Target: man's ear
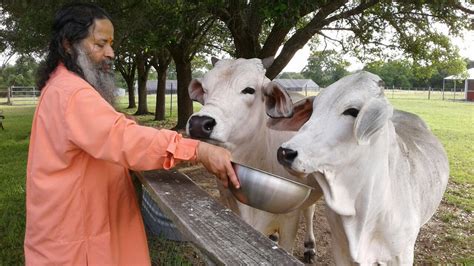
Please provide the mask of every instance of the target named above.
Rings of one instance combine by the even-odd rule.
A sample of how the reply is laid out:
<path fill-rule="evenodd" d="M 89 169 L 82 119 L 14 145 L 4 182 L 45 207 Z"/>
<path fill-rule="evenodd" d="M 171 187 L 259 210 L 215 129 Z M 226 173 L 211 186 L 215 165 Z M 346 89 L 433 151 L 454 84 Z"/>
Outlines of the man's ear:
<path fill-rule="evenodd" d="M 204 92 L 201 82 L 197 79 L 193 79 L 190 83 L 188 87 L 188 92 L 190 96 L 191 100 L 196 101 L 204 105 L 204 98 L 203 100 Z"/>
<path fill-rule="evenodd" d="M 273 118 L 286 117 L 292 117 L 292 102 L 290 97 L 288 93 L 275 82 L 268 82 L 263 89 L 263 94 L 266 108 L 266 112 L 268 116 Z"/>
<path fill-rule="evenodd" d="M 313 109 L 313 102 L 316 97 L 312 96 L 299 101 L 293 105 L 293 117 L 272 118 L 267 121 L 267 127 L 274 130 L 285 131 L 298 131 L 302 126 L 304 124 L 308 121 L 312 113 Z"/>
<path fill-rule="evenodd" d="M 362 108 L 357 116 L 353 129 L 354 133 L 359 145 L 365 145 L 370 144 L 371 140 L 377 136 L 379 131 L 393 115 L 393 107 L 386 102 L 380 99 L 375 98 L 371 98 Z"/>
<path fill-rule="evenodd" d="M 72 55 L 73 50 L 72 47 L 71 43 L 66 39 L 63 39 L 62 41 L 62 45 L 64 50 L 67 54 Z"/>

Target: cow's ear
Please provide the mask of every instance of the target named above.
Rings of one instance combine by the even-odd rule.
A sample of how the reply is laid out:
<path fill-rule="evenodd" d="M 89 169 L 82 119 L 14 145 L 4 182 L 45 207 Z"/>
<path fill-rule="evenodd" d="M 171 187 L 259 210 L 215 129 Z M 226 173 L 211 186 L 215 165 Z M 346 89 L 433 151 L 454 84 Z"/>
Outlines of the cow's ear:
<path fill-rule="evenodd" d="M 194 101 L 196 101 L 204 105 L 204 97 L 203 99 L 204 94 L 204 90 L 203 90 L 201 82 L 197 79 L 193 79 L 190 83 L 188 87 L 188 92 L 190 96 L 190 98 Z"/>
<path fill-rule="evenodd" d="M 263 89 L 263 93 L 266 109 L 267 115 L 273 118 L 286 117 L 292 117 L 292 102 L 290 97 L 288 93 L 275 82 L 269 82 Z"/>
<path fill-rule="evenodd" d="M 267 69 L 272 65 L 274 61 L 274 57 L 272 56 L 270 57 L 269 57 L 262 59 L 262 63 L 265 69 Z"/>
<path fill-rule="evenodd" d="M 379 130 L 383 127 L 392 116 L 393 112 L 393 107 L 383 100 L 375 98 L 371 98 L 362 108 L 358 114 L 354 124 L 354 134 L 357 140 L 359 145 L 365 145 L 370 144 L 371 140 L 375 138 L 378 134 Z"/>
<path fill-rule="evenodd" d="M 286 117 L 278 118 L 270 118 L 267 122 L 267 127 L 274 130 L 285 131 L 298 131 L 302 126 L 304 124 L 308 121 L 312 113 L 313 109 L 313 102 L 315 97 L 313 96 L 299 101 L 293 105 L 293 117 L 284 118 Z"/>
<path fill-rule="evenodd" d="M 219 60 L 219 59 L 213 56 L 212 58 L 211 56 L 211 60 L 212 66 L 216 66 L 215 65 Z"/>

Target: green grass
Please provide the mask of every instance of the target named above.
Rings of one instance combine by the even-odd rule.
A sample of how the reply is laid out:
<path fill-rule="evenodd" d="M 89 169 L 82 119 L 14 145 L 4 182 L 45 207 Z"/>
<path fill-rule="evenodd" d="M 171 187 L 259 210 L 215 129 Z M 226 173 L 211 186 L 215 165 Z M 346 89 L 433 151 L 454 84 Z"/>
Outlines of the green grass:
<path fill-rule="evenodd" d="M 2 110 L 6 118 L 3 122 L 5 130 L 0 130 L 0 226 L 0 265 L 23 265 L 23 245 L 25 221 L 25 186 L 26 166 L 28 147 L 28 142 L 34 108 L 33 106 L 28 107 L 0 106 L 0 110 Z"/>
<path fill-rule="evenodd" d="M 0 130 L 0 242 L 0 265 L 24 265 L 23 246 L 25 219 L 25 183 L 28 142 L 34 108 L 33 106 L 12 106 L 0 105 L 0 110 L 3 110 L 6 117 L 4 124 L 5 130 Z M 455 183 L 454 187 L 448 188 L 446 199 L 449 203 L 461 208 L 470 213 L 474 208 L 473 192 L 474 174 L 474 103 L 417 99 L 393 98 L 387 95 L 396 108 L 418 114 L 425 120 L 444 145 L 449 157 L 451 173 L 451 180 Z M 172 127 L 176 118 L 176 103 L 170 116 L 168 107 L 166 122 L 153 122 L 153 116 L 149 115 L 140 117 L 140 122 L 155 126 Z M 163 249 L 172 250 L 172 253 L 180 253 L 172 247 L 164 247 L 154 242 L 149 245 L 153 248 L 151 254 L 152 258 L 163 257 L 160 253 Z M 127 98 L 122 98 L 119 103 L 119 110 L 130 114 L 136 111 L 125 109 Z M 155 97 L 149 97 L 149 111 L 154 112 Z M 446 222 L 452 221 L 453 217 L 447 214 L 441 218 Z M 460 241 L 458 234 L 453 234 L 452 241 Z M 173 257 L 171 261 L 181 261 L 181 258 Z M 200 108 L 200 104 L 195 104 L 195 111 Z M 161 260 L 153 263 L 162 264 L 167 264 Z M 0 99 L 1 104 L 5 99 Z"/>

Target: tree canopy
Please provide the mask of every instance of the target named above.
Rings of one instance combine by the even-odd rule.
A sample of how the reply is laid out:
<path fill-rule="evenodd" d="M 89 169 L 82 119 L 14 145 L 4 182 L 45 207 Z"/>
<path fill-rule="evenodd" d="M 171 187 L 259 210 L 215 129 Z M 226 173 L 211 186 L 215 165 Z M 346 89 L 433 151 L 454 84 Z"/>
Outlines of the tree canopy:
<path fill-rule="evenodd" d="M 269 78 L 275 77 L 288 63 L 296 52 L 304 46 L 313 36 L 317 36 L 322 42 L 331 42 L 335 45 L 339 46 L 342 50 L 363 58 L 372 55 L 380 56 L 395 51 L 402 51 L 410 55 L 421 64 L 437 58 L 441 54 L 448 54 L 451 50 L 451 45 L 433 24 L 439 23 L 445 25 L 451 34 L 457 34 L 464 29 L 468 28 L 470 23 L 468 15 L 474 13 L 473 3 L 465 1 L 425 1 L 421 0 L 405 1 L 371 0 L 364 1 L 322 0 L 258 1 L 259 0 L 221 2 L 209 0 L 209 10 L 226 24 L 233 38 L 236 52 L 234 56 L 247 58 L 256 57 L 263 58 L 277 55 L 274 62 L 267 72 Z M 341 33 L 335 37 L 333 32 Z M 280 47 L 282 52 L 277 54 Z"/>
<path fill-rule="evenodd" d="M 1 68 L 0 69 L 0 90 L 6 90 L 8 87 L 17 85 L 18 86 L 35 86 L 35 81 L 36 71 L 39 64 L 32 58 L 27 56 L 23 56 L 18 59 L 14 65 L 7 65 Z"/>
<path fill-rule="evenodd" d="M 428 80 L 436 73 L 435 69 L 444 61 L 457 60 L 458 54 L 447 37 L 435 25 L 443 25 L 448 32 L 455 35 L 470 27 L 471 23 L 469 16 L 474 14 L 474 4 L 467 0 L 438 0 L 428 1 L 422 0 L 400 1 L 378 0 L 252 0 L 222 1 L 212 0 L 198 1 L 126 0 L 116 1 L 92 0 L 111 13 L 116 30 L 116 44 L 117 58 L 128 72 L 121 72 L 125 80 L 135 76 L 128 64 L 147 63 L 163 49 L 167 50 L 173 58 L 178 78 L 179 110 L 179 127 L 183 126 L 190 113 L 191 103 L 187 93 L 187 86 L 191 77 L 191 63 L 198 53 L 217 55 L 228 52 L 232 57 L 253 58 L 276 57 L 273 63 L 267 70 L 267 76 L 272 79 L 279 74 L 297 52 L 312 39 L 367 61 L 372 61 L 403 52 L 413 63 L 418 74 L 429 73 L 420 79 Z M 59 6 L 73 0 L 57 0 L 53 1 L 3 1 L 1 7 L 0 52 L 12 51 L 21 54 L 42 56 L 46 50 L 50 28 L 54 13 Z M 313 69 L 318 55 L 313 55 L 306 70 Z M 148 72 L 137 69 L 139 76 Z M 139 55 L 144 61 L 137 61 Z"/>
<path fill-rule="evenodd" d="M 441 88 L 443 77 L 451 75 L 466 72 L 467 62 L 459 58 L 455 60 L 452 60 L 427 67 L 421 67 L 417 64 L 405 59 L 383 61 L 379 60 L 368 63 L 364 69 L 380 76 L 387 87 L 401 87 L 405 88 L 418 87 L 426 87 Z"/>
<path fill-rule="evenodd" d="M 311 79 L 317 83 L 321 87 L 325 87 L 343 77 L 349 73 L 347 69 L 350 64 L 345 60 L 344 60 L 340 54 L 333 50 L 327 50 L 323 51 L 314 51 L 310 57 L 309 57 L 307 66 L 303 69 L 302 74 L 306 77 Z"/>

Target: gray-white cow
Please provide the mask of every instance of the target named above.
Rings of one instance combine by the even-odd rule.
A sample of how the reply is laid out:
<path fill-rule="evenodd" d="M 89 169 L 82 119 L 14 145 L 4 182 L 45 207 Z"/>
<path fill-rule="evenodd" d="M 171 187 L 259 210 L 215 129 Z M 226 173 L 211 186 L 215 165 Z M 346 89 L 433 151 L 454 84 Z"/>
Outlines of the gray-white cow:
<path fill-rule="evenodd" d="M 277 162 L 276 153 L 278 147 L 296 132 L 282 132 L 270 130 L 266 127 L 267 117 L 265 110 L 267 104 L 270 116 L 275 108 L 282 110 L 280 103 L 290 101 L 289 95 L 283 90 L 276 87 L 264 91 L 265 85 L 271 81 L 265 77 L 265 62 L 271 63 L 271 59 L 264 60 L 256 59 L 232 59 L 213 61 L 214 67 L 200 80 L 194 79 L 189 86 L 190 97 L 204 105 L 200 111 L 192 115 L 188 121 L 187 132 L 191 137 L 201 139 L 226 148 L 231 151 L 233 161 L 290 178 L 294 178 Z M 221 200 L 234 211 L 240 215 L 242 219 L 259 231 L 268 236 L 278 234 L 279 245 L 291 253 L 296 236 L 301 212 L 304 213 L 306 226 L 305 247 L 305 261 L 311 261 L 315 254 L 313 228 L 314 202 L 323 195 L 315 180 L 310 180 L 317 188 L 311 195 L 304 207 L 285 214 L 273 214 L 250 207 L 237 201 L 228 190 L 219 185 Z M 291 108 L 284 114 L 287 116 L 291 115 Z"/>
<path fill-rule="evenodd" d="M 307 174 L 320 173 L 316 178 L 324 193 L 324 197 L 328 207 L 328 216 L 333 238 L 333 254 L 337 265 L 345 265 L 355 263 L 367 265 L 378 264 L 390 264 L 397 265 L 413 263 L 415 242 L 421 226 L 427 222 L 437 209 L 447 185 L 449 173 L 448 161 L 443 147 L 419 117 L 410 113 L 394 110 L 384 96 L 383 89 L 379 85 L 381 78 L 365 71 L 342 78 L 324 90 L 314 101 L 313 105 L 305 108 L 299 107 L 299 117 L 310 117 L 293 138 L 283 144 L 278 152 L 279 161 L 293 173 Z M 299 121 L 292 122 L 284 118 L 281 125 L 277 120 L 273 124 L 275 128 L 298 128 L 303 124 Z"/>

